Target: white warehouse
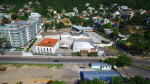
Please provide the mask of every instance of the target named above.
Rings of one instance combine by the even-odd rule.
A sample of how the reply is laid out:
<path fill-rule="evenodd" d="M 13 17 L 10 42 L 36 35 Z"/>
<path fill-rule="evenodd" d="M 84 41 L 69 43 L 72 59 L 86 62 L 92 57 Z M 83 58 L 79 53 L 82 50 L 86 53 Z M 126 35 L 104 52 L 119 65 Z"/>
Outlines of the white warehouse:
<path fill-rule="evenodd" d="M 57 50 L 59 46 L 59 42 L 58 39 L 49 39 L 47 38 L 45 39 L 36 46 L 36 51 L 37 53 L 46 54 L 54 54 L 56 50 Z"/>
<path fill-rule="evenodd" d="M 91 52 L 97 52 L 97 49 L 93 47 L 95 46 L 93 46 L 88 42 L 74 42 L 73 47 L 73 52 L 88 52 L 86 53 Z"/>

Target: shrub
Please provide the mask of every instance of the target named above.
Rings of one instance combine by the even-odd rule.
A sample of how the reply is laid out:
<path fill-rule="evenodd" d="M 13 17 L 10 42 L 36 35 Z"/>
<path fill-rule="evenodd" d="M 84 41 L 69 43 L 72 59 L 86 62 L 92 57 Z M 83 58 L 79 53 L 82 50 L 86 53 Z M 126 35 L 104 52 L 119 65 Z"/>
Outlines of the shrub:
<path fill-rule="evenodd" d="M 81 56 L 81 53 L 79 52 L 72 52 L 72 56 Z"/>
<path fill-rule="evenodd" d="M 92 52 L 88 53 L 89 58 L 90 57 L 94 57 L 97 56 L 97 52 Z"/>

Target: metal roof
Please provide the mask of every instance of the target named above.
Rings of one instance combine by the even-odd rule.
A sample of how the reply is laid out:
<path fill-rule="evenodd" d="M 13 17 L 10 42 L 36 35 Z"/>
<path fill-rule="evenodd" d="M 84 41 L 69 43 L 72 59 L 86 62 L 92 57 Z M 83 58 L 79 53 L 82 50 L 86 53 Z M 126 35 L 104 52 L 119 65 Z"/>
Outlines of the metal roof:
<path fill-rule="evenodd" d="M 92 30 L 94 29 L 90 27 L 86 27 L 78 26 L 74 25 L 73 28 L 75 28 L 79 30 Z"/>
<path fill-rule="evenodd" d="M 106 39 L 98 34 L 94 32 L 85 32 L 92 40 L 94 43 L 101 43 L 102 41 L 106 41 L 110 42 L 110 40 Z"/>
<path fill-rule="evenodd" d="M 112 66 L 106 63 L 100 63 L 96 62 L 98 63 L 91 63 L 91 66 Z"/>
<path fill-rule="evenodd" d="M 114 71 L 83 71 L 82 70 L 81 75 L 84 80 L 93 80 L 94 78 L 103 79 L 106 81 L 111 81 L 111 78 L 112 76 L 115 77 L 119 76 L 118 72 Z"/>
<path fill-rule="evenodd" d="M 90 49 L 95 47 L 93 46 L 88 42 L 83 42 L 78 41 L 74 42 L 74 45 L 72 45 L 79 49 Z"/>

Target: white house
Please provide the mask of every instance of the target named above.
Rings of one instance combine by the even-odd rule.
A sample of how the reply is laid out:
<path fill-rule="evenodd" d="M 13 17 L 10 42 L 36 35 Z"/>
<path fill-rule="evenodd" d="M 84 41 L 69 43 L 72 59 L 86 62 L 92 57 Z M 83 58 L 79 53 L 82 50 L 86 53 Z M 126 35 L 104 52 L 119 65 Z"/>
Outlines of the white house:
<path fill-rule="evenodd" d="M 58 47 L 59 47 L 59 43 L 58 39 L 49 39 L 47 38 L 45 39 L 37 45 L 36 46 L 36 51 L 37 53 L 46 54 L 54 54 Z"/>
<path fill-rule="evenodd" d="M 111 70 L 112 66 L 106 63 L 91 63 L 90 65 L 92 69 L 98 69 L 107 70 Z"/>

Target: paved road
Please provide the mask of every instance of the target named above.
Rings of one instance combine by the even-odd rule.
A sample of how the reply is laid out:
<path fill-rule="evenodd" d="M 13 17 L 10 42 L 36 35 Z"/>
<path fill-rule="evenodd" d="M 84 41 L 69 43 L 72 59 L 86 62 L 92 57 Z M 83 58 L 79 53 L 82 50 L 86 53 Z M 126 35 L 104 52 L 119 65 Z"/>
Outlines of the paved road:
<path fill-rule="evenodd" d="M 143 59 L 138 59 L 134 56 L 133 56 L 124 50 L 118 47 L 116 47 L 117 49 L 123 52 L 124 52 L 126 53 L 123 53 L 129 56 L 133 59 L 133 64 L 127 68 L 124 68 L 124 69 L 126 73 L 124 73 L 124 71 L 120 69 L 117 70 L 121 73 L 119 74 L 121 74 L 125 76 L 134 76 L 138 75 L 142 76 L 146 78 L 150 78 L 150 70 L 142 68 L 143 67 L 139 67 L 139 65 L 143 65 L 150 66 L 150 62 L 149 61 L 141 60 Z"/>
<path fill-rule="evenodd" d="M 72 58 L 74 59 L 70 58 L 66 58 L 68 59 L 62 58 L 34 58 L 20 57 L 0 57 L 0 61 L 25 61 L 38 62 L 90 62 L 88 63 L 93 62 L 99 62 L 99 59 L 78 59 Z"/>

